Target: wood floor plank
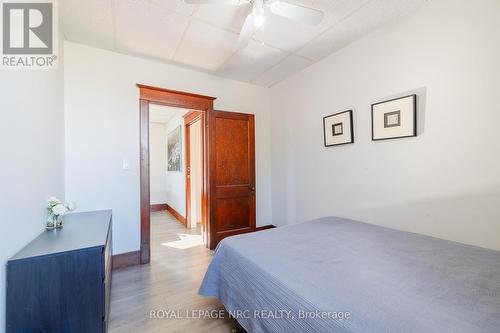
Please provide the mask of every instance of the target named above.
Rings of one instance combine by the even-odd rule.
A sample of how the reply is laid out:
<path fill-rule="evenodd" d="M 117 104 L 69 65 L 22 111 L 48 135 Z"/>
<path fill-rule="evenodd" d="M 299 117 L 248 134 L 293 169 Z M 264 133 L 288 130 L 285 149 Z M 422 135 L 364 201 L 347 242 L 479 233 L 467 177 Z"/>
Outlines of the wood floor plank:
<path fill-rule="evenodd" d="M 198 242 L 199 229 L 188 230 L 169 213 L 165 211 L 151 213 L 151 263 L 147 265 L 135 266 L 117 270 L 113 272 L 110 319 L 109 326 L 109 333 L 122 333 L 142 332 L 146 333 L 177 332 L 201 332 L 222 333 L 236 331 L 235 323 L 226 315 L 224 319 L 209 319 L 185 318 L 179 319 L 169 318 L 157 319 L 151 318 L 151 311 L 170 310 L 179 310 L 184 315 L 185 311 L 223 309 L 222 305 L 216 299 L 201 297 L 197 292 L 207 268 L 212 258 L 211 251 Z"/>

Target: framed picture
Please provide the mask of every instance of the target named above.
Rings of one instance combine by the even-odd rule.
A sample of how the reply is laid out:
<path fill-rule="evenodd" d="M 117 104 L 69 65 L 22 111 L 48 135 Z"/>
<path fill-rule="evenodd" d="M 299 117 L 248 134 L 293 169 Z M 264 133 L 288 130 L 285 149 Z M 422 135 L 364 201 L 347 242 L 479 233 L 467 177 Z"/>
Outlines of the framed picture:
<path fill-rule="evenodd" d="M 182 135 L 181 130 L 181 125 L 176 128 L 167 135 L 167 171 L 181 171 L 181 155 L 182 149 L 181 144 L 182 140 L 181 135 Z"/>
<path fill-rule="evenodd" d="M 372 139 L 373 141 L 417 136 L 416 95 L 415 94 L 398 98 L 378 103 L 372 104 L 371 108 L 372 122 Z"/>
<path fill-rule="evenodd" d="M 325 147 L 346 144 L 350 143 L 354 143 L 353 118 L 353 114 L 352 110 L 349 110 L 323 117 L 324 139 L 324 143 Z"/>

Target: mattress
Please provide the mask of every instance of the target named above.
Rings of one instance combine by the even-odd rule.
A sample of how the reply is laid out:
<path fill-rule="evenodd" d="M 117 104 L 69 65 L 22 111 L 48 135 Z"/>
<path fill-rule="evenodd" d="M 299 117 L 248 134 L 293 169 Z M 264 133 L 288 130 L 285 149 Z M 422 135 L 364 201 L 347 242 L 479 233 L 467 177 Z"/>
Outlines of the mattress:
<path fill-rule="evenodd" d="M 335 217 L 329 217 L 303 223 L 226 238 L 218 246 L 199 291 L 200 295 L 217 297 L 245 329 L 250 333 L 274 332 L 500 332 L 500 252 Z"/>

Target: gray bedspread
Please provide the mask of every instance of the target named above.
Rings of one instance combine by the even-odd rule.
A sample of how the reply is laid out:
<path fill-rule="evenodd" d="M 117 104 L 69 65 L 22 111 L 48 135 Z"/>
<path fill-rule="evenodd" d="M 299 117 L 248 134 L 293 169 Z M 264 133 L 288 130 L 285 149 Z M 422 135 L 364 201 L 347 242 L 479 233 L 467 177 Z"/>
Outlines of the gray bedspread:
<path fill-rule="evenodd" d="M 330 217 L 299 224 L 227 238 L 220 243 L 200 288 L 200 295 L 217 297 L 229 311 L 235 314 L 240 310 L 238 321 L 249 332 L 427 332 L 500 332 L 500 252 L 334 217 Z M 348 311 L 350 318 L 338 319 Z M 301 318 L 307 313 L 309 318 Z"/>

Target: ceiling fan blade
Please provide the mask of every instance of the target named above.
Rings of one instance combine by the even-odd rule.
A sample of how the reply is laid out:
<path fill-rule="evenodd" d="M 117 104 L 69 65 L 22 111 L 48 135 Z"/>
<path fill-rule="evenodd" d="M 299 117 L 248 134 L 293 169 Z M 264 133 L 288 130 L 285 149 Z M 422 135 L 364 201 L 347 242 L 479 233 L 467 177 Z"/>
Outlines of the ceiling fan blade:
<path fill-rule="evenodd" d="M 256 29 L 255 30 L 254 19 L 254 15 L 252 11 L 246 18 L 242 28 L 238 39 L 238 49 L 242 49 L 246 47 L 248 44 Z"/>
<path fill-rule="evenodd" d="M 280 1 L 274 1 L 269 5 L 270 9 L 273 14 L 294 20 L 300 21 L 311 25 L 315 25 L 321 22 L 324 15 L 322 11 L 315 9 L 302 6 Z"/>
<path fill-rule="evenodd" d="M 188 4 L 230 4 L 237 5 L 241 2 L 238 0 L 184 0 L 185 3 Z"/>

